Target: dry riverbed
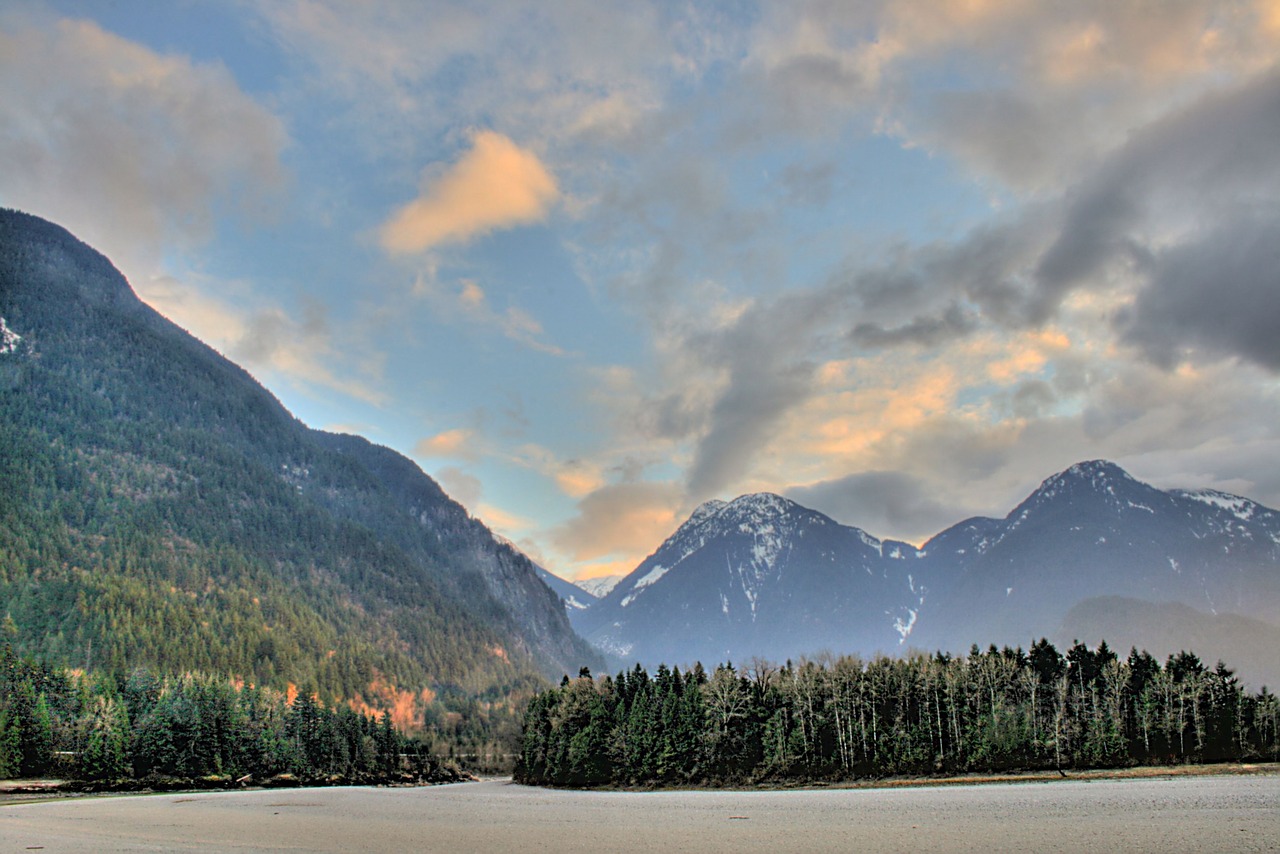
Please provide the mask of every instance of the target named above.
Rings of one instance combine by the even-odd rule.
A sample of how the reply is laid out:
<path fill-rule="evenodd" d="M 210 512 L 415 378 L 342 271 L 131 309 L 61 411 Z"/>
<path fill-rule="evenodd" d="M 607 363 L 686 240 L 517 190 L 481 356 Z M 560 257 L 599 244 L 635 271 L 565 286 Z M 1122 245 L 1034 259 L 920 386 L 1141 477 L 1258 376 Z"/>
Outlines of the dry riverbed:
<path fill-rule="evenodd" d="M 105 797 L 0 806 L 0 851 L 165 851 L 203 849 L 230 851 L 373 851 L 377 850 L 523 852 L 623 851 L 704 852 L 777 851 L 1257 851 L 1280 850 L 1280 773 L 1253 773 L 1125 779 L 1077 779 L 1048 782 L 776 791 L 585 792 L 536 789 L 496 780 L 421 788 L 331 788 Z"/>

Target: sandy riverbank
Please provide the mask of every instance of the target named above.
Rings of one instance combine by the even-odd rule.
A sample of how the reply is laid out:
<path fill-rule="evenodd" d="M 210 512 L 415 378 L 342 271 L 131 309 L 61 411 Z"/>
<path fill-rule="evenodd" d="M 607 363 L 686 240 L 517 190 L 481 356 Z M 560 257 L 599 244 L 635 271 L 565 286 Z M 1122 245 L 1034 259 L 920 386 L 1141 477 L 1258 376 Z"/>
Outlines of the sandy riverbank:
<path fill-rule="evenodd" d="M 343 788 L 110 797 L 11 805 L 0 808 L 0 841 L 6 851 L 163 851 L 205 849 L 232 851 L 593 851 L 974 851 L 1007 850 L 1068 851 L 1280 851 L 1280 774 L 1257 774 L 1118 780 L 1069 780 L 1053 784 L 963 785 L 899 788 L 772 791 L 600 792 L 547 791 L 496 780 L 425 788 Z"/>

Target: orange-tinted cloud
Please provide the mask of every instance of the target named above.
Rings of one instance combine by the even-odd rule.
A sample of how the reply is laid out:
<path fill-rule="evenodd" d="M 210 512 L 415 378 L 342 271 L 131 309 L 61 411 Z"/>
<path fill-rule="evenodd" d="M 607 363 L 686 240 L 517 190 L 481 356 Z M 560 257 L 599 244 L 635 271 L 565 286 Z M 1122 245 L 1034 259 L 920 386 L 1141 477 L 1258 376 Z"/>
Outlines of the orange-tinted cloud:
<path fill-rule="evenodd" d="M 418 441 L 414 447 L 414 453 L 419 456 L 426 457 L 462 457 L 471 455 L 471 447 L 473 436 L 473 431 L 462 428 L 455 428 Z"/>
<path fill-rule="evenodd" d="M 475 515 L 483 521 L 490 529 L 498 532 L 504 536 L 510 537 L 518 532 L 527 530 L 535 526 L 532 521 L 491 504 L 481 503 L 475 508 Z"/>
<path fill-rule="evenodd" d="M 496 229 L 537 222 L 543 219 L 560 194 L 556 181 L 534 153 L 519 147 L 507 137 L 491 131 L 482 131 L 474 136 L 472 149 L 442 175 L 426 184 L 418 198 L 401 208 L 381 228 L 381 244 L 389 253 L 398 254 L 419 252 L 440 244 L 461 242 Z"/>
<path fill-rule="evenodd" d="M 601 558 L 610 558 L 634 565 L 672 533 L 683 519 L 677 519 L 677 507 L 680 501 L 679 489 L 672 485 L 642 482 L 607 485 L 580 499 L 578 516 L 561 525 L 551 533 L 556 550 L 569 554 L 575 562 L 596 561 Z"/>

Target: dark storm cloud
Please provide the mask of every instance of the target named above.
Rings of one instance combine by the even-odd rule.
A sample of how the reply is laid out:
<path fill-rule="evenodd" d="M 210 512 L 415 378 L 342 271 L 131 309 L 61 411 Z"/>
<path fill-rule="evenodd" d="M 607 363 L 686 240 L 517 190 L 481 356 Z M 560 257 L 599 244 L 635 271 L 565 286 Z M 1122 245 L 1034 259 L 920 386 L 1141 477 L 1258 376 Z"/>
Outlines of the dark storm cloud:
<path fill-rule="evenodd" d="M 1149 358 L 1166 367 L 1176 365 L 1190 349 L 1209 355 L 1236 355 L 1274 371 L 1280 371 L 1280 206 L 1269 206 L 1224 224 L 1197 239 L 1176 245 L 1156 258 L 1148 285 L 1140 292 L 1131 312 L 1119 320 L 1124 341 L 1138 346 Z"/>
<path fill-rule="evenodd" d="M 879 349 L 906 346 L 936 347 L 969 335 L 988 323 L 1019 329 L 1031 321 L 1033 299 L 1027 272 L 1052 236 L 1055 223 L 1053 212 L 1043 206 L 1030 206 L 1018 217 L 978 227 L 956 243 L 936 243 L 921 247 L 896 247 L 880 264 L 845 274 L 831 285 L 832 290 L 846 294 L 851 341 L 855 346 Z"/>
<path fill-rule="evenodd" d="M 907 323 L 891 328 L 875 323 L 858 323 L 851 333 L 855 344 L 874 349 L 892 347 L 902 344 L 914 344 L 925 347 L 932 347 L 969 334 L 976 326 L 974 315 L 953 303 L 938 317 L 916 317 Z"/>
<path fill-rule="evenodd" d="M 1139 132 L 1069 196 L 1062 229 L 1035 269 L 1036 290 L 1030 321 L 1040 322 L 1050 316 L 1071 289 L 1104 285 L 1107 270 L 1118 261 L 1145 273 L 1163 229 L 1192 223 L 1192 238 L 1168 251 L 1181 263 L 1204 269 L 1197 255 L 1204 250 L 1215 256 L 1217 241 L 1203 241 L 1195 236 L 1207 223 L 1234 218 L 1280 191 L 1280 73 L 1273 69 L 1236 89 L 1210 95 L 1190 107 Z M 1183 290 L 1196 285 L 1177 275 L 1172 277 Z M 1156 273 L 1152 286 L 1169 277 Z M 1200 279 L 1200 287 L 1213 287 L 1210 280 Z"/>
<path fill-rule="evenodd" d="M 1025 208 L 1014 219 L 978 228 L 957 243 L 895 248 L 881 264 L 846 275 L 845 285 L 857 304 L 858 316 L 851 326 L 851 341 L 860 347 L 937 346 L 991 324 L 1008 330 L 1040 326 L 1054 318 L 1065 298 L 1077 289 L 1106 290 L 1126 278 L 1144 283 L 1135 306 L 1117 325 L 1128 342 L 1140 345 L 1149 357 L 1170 365 L 1190 346 L 1215 354 L 1235 354 L 1272 368 L 1280 367 L 1268 323 L 1274 328 L 1275 274 L 1275 201 L 1280 192 L 1280 71 L 1272 69 L 1237 87 L 1206 96 L 1176 114 L 1140 129 L 1061 199 Z M 1029 107 L 986 95 L 979 114 L 1026 111 Z M 1024 117 L 1013 125 L 1025 129 L 1036 125 Z"/>
<path fill-rule="evenodd" d="M 911 536 L 923 538 L 960 520 L 962 511 L 936 500 L 925 482 L 911 475 L 893 471 L 874 471 L 861 473 L 788 490 L 787 496 L 798 503 L 824 513 L 842 523 L 858 527 L 877 537 L 887 536 L 886 532 L 915 532 Z"/>

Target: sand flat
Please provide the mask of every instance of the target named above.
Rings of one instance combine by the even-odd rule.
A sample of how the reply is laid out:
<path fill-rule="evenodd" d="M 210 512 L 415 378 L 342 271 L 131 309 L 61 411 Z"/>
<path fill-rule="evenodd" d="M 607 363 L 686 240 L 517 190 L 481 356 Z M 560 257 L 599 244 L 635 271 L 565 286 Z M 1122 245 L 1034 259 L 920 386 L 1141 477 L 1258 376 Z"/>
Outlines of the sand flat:
<path fill-rule="evenodd" d="M 323 851 L 480 851 L 491 852 L 656 851 L 669 852 L 816 851 L 1257 851 L 1280 850 L 1280 776 L 1266 775 L 849 790 L 642 792 L 580 792 L 544 790 L 495 781 L 423 788 L 335 788 L 92 798 L 0 807 L 0 851 Z"/>

